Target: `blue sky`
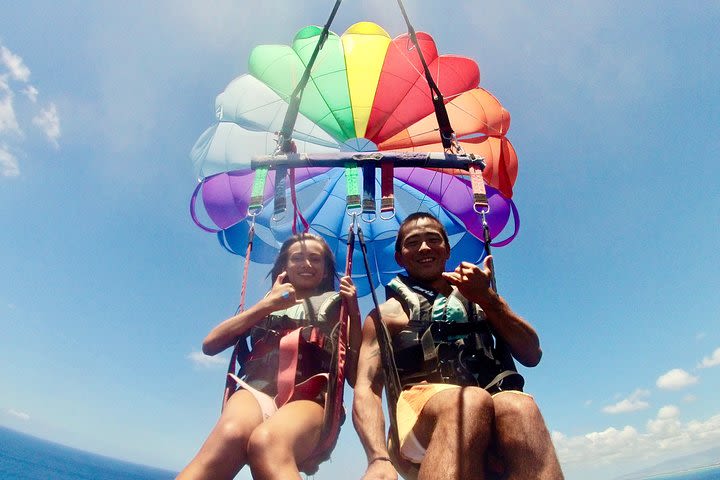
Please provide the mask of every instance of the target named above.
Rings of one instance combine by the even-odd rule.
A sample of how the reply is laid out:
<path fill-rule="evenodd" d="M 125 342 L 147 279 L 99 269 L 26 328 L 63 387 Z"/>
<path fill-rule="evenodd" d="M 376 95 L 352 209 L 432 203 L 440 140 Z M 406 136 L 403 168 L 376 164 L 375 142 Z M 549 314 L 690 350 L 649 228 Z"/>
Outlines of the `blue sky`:
<path fill-rule="evenodd" d="M 248 53 L 256 44 L 289 42 L 299 27 L 325 23 L 332 2 L 265 1 L 261 10 L 231 0 L 157 2 L 16 2 L 0 7 L 0 411 L 0 424 L 82 449 L 177 471 L 190 459 L 217 418 L 225 364 L 199 356 L 200 341 L 213 325 L 233 312 L 239 294 L 241 263 L 191 223 L 187 207 L 195 181 L 188 153 L 199 134 L 214 121 L 213 98 L 234 77 L 245 72 Z M 521 169 L 514 196 L 522 217 L 521 233 L 512 244 L 495 252 L 499 288 L 510 303 L 538 329 L 545 355 L 540 365 L 524 372 L 551 431 L 568 478 L 603 479 L 720 445 L 720 409 L 716 400 L 720 385 L 720 233 L 720 166 L 720 52 L 716 47 L 720 2 L 452 2 L 406 1 L 415 28 L 432 33 L 441 52 L 467 55 L 479 61 L 482 85 L 498 97 L 513 116 L 509 137 L 518 152 Z M 339 33 L 360 19 L 378 22 L 393 36 L 406 31 L 398 10 L 381 1 L 345 1 L 332 28 Z M 344 429 L 332 463 L 324 465 L 315 479 L 360 478 L 365 457 L 349 423 Z M 265 286 L 253 287 L 248 299 L 258 299 Z M 264 266 L 253 266 L 252 274 L 265 277 Z"/>

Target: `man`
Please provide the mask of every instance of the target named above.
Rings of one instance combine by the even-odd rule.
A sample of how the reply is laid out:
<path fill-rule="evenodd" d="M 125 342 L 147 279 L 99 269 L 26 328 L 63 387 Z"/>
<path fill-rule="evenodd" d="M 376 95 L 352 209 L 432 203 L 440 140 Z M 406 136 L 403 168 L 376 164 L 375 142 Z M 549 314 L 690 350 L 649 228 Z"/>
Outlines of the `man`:
<path fill-rule="evenodd" d="M 396 243 L 396 262 L 407 271 L 407 277 L 398 277 L 391 282 L 390 298 L 380 306 L 379 313 L 391 336 L 396 364 L 403 390 L 397 404 L 397 426 L 399 445 L 388 450 L 381 396 L 385 374 L 380 358 L 374 319 L 378 314 L 374 309 L 365 321 L 353 405 L 353 421 L 367 455 L 368 466 L 363 480 L 398 479 L 398 470 L 407 478 L 423 480 L 463 480 L 491 478 L 498 473 L 509 479 L 563 479 L 562 474 L 548 430 L 532 397 L 520 391 L 523 383 L 509 356 L 503 357 L 503 345 L 525 366 L 536 366 L 542 357 L 537 334 L 528 323 L 512 311 L 506 302 L 491 287 L 492 259 L 488 256 L 481 267 L 463 261 L 453 272 L 444 272 L 450 251 L 447 235 L 441 223 L 430 214 L 418 213 L 409 216 L 400 227 Z M 499 340 L 495 346 L 492 336 Z"/>

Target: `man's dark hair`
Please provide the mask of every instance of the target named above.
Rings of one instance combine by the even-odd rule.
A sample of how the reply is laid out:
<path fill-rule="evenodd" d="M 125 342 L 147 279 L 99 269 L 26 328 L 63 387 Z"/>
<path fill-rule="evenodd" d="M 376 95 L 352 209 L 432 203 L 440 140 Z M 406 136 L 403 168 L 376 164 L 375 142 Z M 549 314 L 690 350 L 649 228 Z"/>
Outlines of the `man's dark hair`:
<path fill-rule="evenodd" d="M 440 228 L 440 232 L 447 247 L 450 247 L 449 239 L 444 226 L 437 217 L 428 212 L 419 211 L 421 212 L 416 212 L 409 215 L 404 219 L 399 228 L 395 244 L 395 252 L 399 253 L 402 247 L 402 243 L 404 240 L 406 227 L 412 222 L 425 218 L 437 223 Z"/>

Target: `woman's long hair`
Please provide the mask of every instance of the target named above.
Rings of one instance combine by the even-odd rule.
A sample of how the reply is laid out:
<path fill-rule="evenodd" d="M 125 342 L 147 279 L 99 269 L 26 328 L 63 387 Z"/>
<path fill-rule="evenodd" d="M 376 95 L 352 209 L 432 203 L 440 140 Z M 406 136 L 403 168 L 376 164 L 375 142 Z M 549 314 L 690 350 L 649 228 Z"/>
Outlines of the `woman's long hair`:
<path fill-rule="evenodd" d="M 295 243 L 308 240 L 313 240 L 318 242 L 322 247 L 325 269 L 325 275 L 318 287 L 318 293 L 336 290 L 335 279 L 336 279 L 335 266 L 335 259 L 333 254 L 325 240 L 320 236 L 307 232 L 303 232 L 292 236 L 285 241 L 281 247 L 277 258 L 270 272 L 271 282 L 274 284 L 278 275 L 286 269 L 288 261 L 288 252 L 290 247 Z"/>

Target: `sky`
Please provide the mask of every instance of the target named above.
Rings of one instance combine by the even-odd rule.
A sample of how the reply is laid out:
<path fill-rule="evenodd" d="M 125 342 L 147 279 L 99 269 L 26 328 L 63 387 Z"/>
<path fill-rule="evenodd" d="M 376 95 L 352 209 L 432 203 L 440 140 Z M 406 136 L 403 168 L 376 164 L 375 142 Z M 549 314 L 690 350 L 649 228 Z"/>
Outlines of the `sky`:
<path fill-rule="evenodd" d="M 235 77 L 246 72 L 248 54 L 255 45 L 289 43 L 301 26 L 324 23 L 334 2 L 269 0 L 252 9 L 240 1 L 27 1 L 0 6 L 0 425 L 85 450 L 177 471 L 191 459 L 218 417 L 227 356 L 208 358 L 199 353 L 202 339 L 213 326 L 233 312 L 239 296 L 242 263 L 191 222 L 187 206 L 196 181 L 188 154 L 196 139 L 214 120 L 214 98 Z M 522 370 L 551 432 L 568 479 L 609 479 L 677 457 L 720 446 L 720 272 L 720 182 L 720 52 L 717 48 L 720 1 L 499 2 L 406 0 L 406 7 L 416 29 L 432 33 L 441 52 L 472 56 L 480 66 L 482 85 L 498 97 L 513 117 L 508 136 L 518 152 L 520 171 L 514 198 L 523 220 L 517 239 L 494 253 L 499 289 L 509 303 L 539 331 L 544 358 L 538 367 Z M 332 26 L 338 34 L 359 20 L 375 21 L 393 36 L 406 32 L 399 10 L 386 1 L 345 1 Z M 344 427 L 332 461 L 323 465 L 315 479 L 359 478 L 366 467 L 361 447 L 349 421 Z M 250 288 L 248 301 L 257 300 L 268 286 L 261 281 Z M 264 278 L 268 267 L 253 264 L 251 278 Z"/>

